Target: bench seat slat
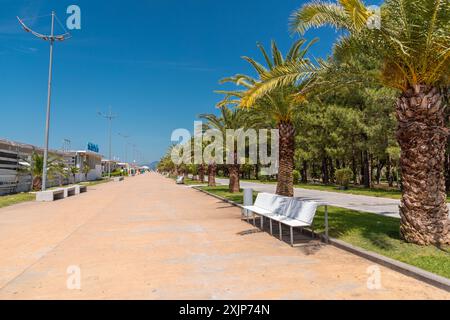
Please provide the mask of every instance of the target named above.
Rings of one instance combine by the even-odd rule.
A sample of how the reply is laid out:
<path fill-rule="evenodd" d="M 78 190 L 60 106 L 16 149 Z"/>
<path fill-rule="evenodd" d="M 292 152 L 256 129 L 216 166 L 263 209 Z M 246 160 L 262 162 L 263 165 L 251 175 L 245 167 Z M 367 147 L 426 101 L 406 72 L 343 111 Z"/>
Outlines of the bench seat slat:
<path fill-rule="evenodd" d="M 311 225 L 307 223 L 299 220 L 287 217 L 283 215 L 274 215 L 270 216 L 270 218 L 275 221 L 280 222 L 287 225 L 294 227 L 307 227 Z"/>
<path fill-rule="evenodd" d="M 255 206 L 244 206 L 243 208 L 252 212 L 263 215 L 271 215 L 274 214 L 270 211 L 266 209 Z"/>

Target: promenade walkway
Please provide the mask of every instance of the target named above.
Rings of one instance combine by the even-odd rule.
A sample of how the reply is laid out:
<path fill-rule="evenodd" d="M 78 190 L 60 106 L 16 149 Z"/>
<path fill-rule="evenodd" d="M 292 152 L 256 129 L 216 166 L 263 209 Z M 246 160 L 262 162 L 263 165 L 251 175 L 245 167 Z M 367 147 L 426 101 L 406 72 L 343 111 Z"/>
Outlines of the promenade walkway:
<path fill-rule="evenodd" d="M 0 209 L 0 299 L 390 299 L 399 298 L 450 299 L 449 293 L 380 266 L 381 290 L 369 290 L 366 283 L 374 270 L 372 262 L 330 246 L 320 245 L 303 248 L 294 248 L 240 220 L 240 210 L 188 187 L 175 185 L 173 181 L 155 174 L 147 174 L 127 179 L 123 182 L 102 184 L 90 188 L 88 193 L 51 203 L 25 203 Z M 80 271 L 80 290 L 75 288 L 77 271 Z"/>

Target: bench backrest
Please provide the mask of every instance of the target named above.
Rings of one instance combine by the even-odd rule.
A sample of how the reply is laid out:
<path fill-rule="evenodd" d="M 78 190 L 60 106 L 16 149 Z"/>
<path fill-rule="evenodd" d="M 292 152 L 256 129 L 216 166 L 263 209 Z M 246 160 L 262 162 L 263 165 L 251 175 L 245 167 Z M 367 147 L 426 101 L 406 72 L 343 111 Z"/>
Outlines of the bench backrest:
<path fill-rule="evenodd" d="M 288 210 L 284 214 L 290 218 L 302 221 L 311 225 L 317 210 L 319 203 L 312 201 L 302 201 L 298 199 L 291 199 Z"/>
<path fill-rule="evenodd" d="M 255 206 L 272 212 L 276 214 L 283 214 L 287 209 L 289 204 L 290 198 L 276 195 L 267 193 L 258 193 L 257 197 L 254 204 Z"/>
<path fill-rule="evenodd" d="M 177 183 L 182 183 L 184 180 L 184 176 L 178 176 L 176 180 Z"/>

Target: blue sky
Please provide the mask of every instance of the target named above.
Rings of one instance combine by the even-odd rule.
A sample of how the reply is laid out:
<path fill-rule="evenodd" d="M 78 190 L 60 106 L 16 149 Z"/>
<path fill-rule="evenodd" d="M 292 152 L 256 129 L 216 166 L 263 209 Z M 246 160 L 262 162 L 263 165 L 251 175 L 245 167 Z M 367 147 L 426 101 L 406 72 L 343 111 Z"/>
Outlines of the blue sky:
<path fill-rule="evenodd" d="M 221 98 L 212 91 L 219 89 L 218 79 L 238 73 L 248 73 L 251 69 L 240 57 L 244 55 L 261 58 L 255 44 L 259 41 L 268 46 L 271 39 L 275 39 L 283 50 L 287 49 L 295 38 L 288 32 L 288 16 L 305 1 L 294 0 L 163 0 L 94 1 L 90 0 L 51 0 L 44 1 L 0 0 L 0 69 L 1 75 L 0 98 L 1 118 L 0 137 L 43 146 L 44 134 L 49 45 L 20 29 L 15 16 L 27 18 L 49 14 L 53 9 L 64 24 L 67 18 L 66 9 L 71 3 L 81 7 L 82 20 L 81 29 L 72 31 L 73 38 L 65 42 L 56 44 L 54 53 L 53 93 L 50 144 L 51 148 L 61 148 L 63 139 L 71 139 L 72 149 L 85 149 L 88 142 L 98 143 L 102 154 L 107 155 L 107 122 L 97 115 L 97 111 L 107 111 L 109 105 L 118 116 L 113 123 L 113 155 L 124 158 L 124 141 L 117 133 L 130 135 L 129 141 L 135 144 L 142 155 L 140 160 L 148 162 L 158 160 L 170 143 L 170 133 L 176 128 L 191 128 L 197 114 L 215 112 L 215 104 Z M 306 38 L 320 37 L 320 41 L 311 50 L 312 56 L 323 57 L 327 55 L 337 34 L 333 30 L 324 28 L 307 33 Z M 49 32 L 50 16 L 26 21 L 41 33 Z M 374 0 L 369 4 L 380 2 Z"/>

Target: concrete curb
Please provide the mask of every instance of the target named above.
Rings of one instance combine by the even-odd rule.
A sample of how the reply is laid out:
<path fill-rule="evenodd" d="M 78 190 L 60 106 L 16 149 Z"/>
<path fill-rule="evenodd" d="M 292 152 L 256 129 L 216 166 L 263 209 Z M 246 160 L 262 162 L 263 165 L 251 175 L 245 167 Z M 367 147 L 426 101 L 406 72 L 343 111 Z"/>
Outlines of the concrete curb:
<path fill-rule="evenodd" d="M 329 243 L 339 248 L 362 257 L 366 259 L 374 262 L 411 277 L 444 290 L 450 293 L 450 280 L 444 277 L 438 275 L 413 266 L 381 255 L 352 245 L 337 239 L 330 238 Z"/>
<path fill-rule="evenodd" d="M 337 239 L 329 238 L 328 243 L 338 248 L 379 264 L 383 266 L 411 277 L 444 290 L 450 293 L 450 279 L 438 275 L 399 261 L 381 255 L 352 245 Z M 237 207 L 242 208 L 242 205 L 209 192 L 201 189 L 197 186 L 192 188 Z M 314 233 L 324 242 L 326 242 L 322 234 Z"/>
<path fill-rule="evenodd" d="M 204 190 L 200 189 L 200 187 L 192 187 L 192 189 L 194 189 L 204 193 L 218 199 L 230 204 L 237 207 L 242 208 L 242 205 L 234 202 L 234 201 L 229 200 L 220 196 L 214 194 Z"/>

